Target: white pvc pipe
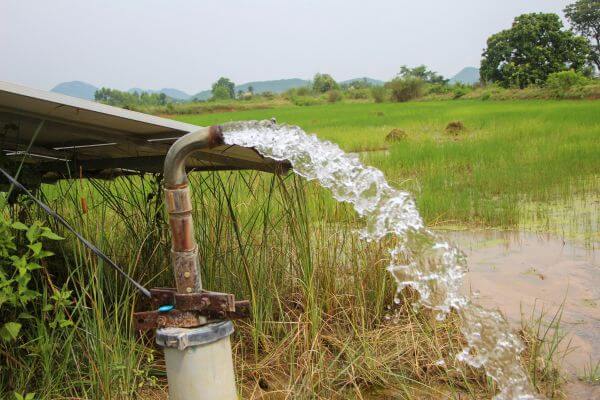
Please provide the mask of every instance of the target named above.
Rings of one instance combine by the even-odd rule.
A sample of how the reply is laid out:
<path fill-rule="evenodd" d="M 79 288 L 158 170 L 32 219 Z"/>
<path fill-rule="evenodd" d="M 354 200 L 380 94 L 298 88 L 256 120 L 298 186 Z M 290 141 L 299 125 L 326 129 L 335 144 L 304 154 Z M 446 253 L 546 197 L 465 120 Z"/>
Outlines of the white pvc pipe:
<path fill-rule="evenodd" d="M 164 347 L 170 400 L 237 400 L 234 372 L 230 340 L 230 334 L 234 331 L 230 320 L 193 329 L 170 328 L 160 329 L 157 333 L 157 342 Z"/>

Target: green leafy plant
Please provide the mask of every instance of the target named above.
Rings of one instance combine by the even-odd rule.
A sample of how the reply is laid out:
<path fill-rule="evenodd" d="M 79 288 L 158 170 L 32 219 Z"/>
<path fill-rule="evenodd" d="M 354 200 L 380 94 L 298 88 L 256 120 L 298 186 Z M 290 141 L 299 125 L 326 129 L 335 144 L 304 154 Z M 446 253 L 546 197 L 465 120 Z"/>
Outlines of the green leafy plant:
<path fill-rule="evenodd" d="M 16 392 L 14 392 L 14 398 L 17 400 L 34 400 L 35 398 L 35 393 L 32 393 L 20 394 Z"/>
<path fill-rule="evenodd" d="M 53 255 L 53 253 L 43 249 L 42 240 L 61 240 L 62 238 L 40 223 L 35 221 L 30 227 L 20 222 L 12 222 L 0 217 L 0 314 L 4 322 L 0 327 L 0 340 L 7 342 L 18 339 L 22 326 L 21 320 L 31 318 L 27 311 L 29 305 L 42 294 L 32 287 L 31 282 L 35 271 L 42 268 L 41 263 L 43 259 Z M 62 308 L 70 295 L 69 291 L 59 291 L 52 296 L 55 306 Z M 25 237 L 25 246 L 18 246 L 15 232 L 22 231 Z M 64 321 L 64 314 L 56 314 L 56 323 L 62 326 L 68 325 Z M 49 311 L 56 307 L 50 306 Z"/>

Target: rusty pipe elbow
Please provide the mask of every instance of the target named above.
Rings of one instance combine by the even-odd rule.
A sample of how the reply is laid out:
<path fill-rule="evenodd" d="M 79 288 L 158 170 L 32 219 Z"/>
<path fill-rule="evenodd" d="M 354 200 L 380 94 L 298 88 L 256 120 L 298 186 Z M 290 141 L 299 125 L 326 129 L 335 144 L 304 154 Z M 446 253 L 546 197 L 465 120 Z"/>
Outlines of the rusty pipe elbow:
<path fill-rule="evenodd" d="M 166 188 L 177 188 L 188 184 L 188 180 L 185 168 L 187 158 L 193 153 L 204 148 L 210 148 L 224 143 L 223 139 L 222 128 L 219 126 L 212 126 L 207 128 L 203 128 L 180 137 L 170 148 L 166 156 L 164 166 L 164 182 Z"/>
<path fill-rule="evenodd" d="M 197 245 L 194 233 L 192 198 L 186 172 L 186 160 L 193 153 L 204 148 L 210 148 L 223 143 L 222 129 L 218 126 L 212 126 L 184 135 L 173 144 L 166 155 L 164 167 L 165 202 L 169 218 L 169 223 L 172 235 L 172 248 L 171 252 L 176 284 L 178 293 L 185 294 L 200 293 L 202 289 Z"/>

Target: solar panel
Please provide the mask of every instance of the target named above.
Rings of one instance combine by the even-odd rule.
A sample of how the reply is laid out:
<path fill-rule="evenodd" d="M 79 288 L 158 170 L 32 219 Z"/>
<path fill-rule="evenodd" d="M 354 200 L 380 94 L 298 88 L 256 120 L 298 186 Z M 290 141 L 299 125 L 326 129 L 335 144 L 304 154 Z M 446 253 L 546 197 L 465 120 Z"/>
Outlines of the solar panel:
<path fill-rule="evenodd" d="M 8 159 L 33 165 L 43 181 L 50 181 L 67 177 L 75 171 L 78 177 L 80 170 L 87 177 L 104 177 L 130 173 L 162 172 L 164 157 L 170 146 L 178 137 L 201 128 L 198 126 L 63 95 L 34 89 L 0 81 L 0 150 Z M 214 148 L 201 151 L 190 157 L 187 165 L 188 169 L 205 170 L 253 169 L 272 172 L 285 168 L 282 163 L 263 157 L 253 149 L 237 146 L 222 145 Z"/>

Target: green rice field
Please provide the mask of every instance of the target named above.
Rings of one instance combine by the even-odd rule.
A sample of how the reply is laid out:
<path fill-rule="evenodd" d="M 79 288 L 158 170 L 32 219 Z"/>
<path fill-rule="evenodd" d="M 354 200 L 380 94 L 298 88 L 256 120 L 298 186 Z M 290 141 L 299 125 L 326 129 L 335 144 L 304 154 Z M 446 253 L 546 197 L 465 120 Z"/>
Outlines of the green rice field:
<path fill-rule="evenodd" d="M 487 101 L 455 101 L 395 103 L 342 103 L 303 107 L 296 106 L 225 113 L 174 116 L 179 120 L 204 126 L 238 120 L 276 118 L 279 123 L 299 125 L 308 132 L 315 132 L 319 137 L 338 143 L 345 151 L 360 152 L 365 162 L 382 169 L 392 183 L 415 194 L 421 211 L 428 223 L 443 226 L 474 226 L 504 228 L 520 227 L 590 237 L 598 230 L 598 196 L 600 192 L 600 101 L 548 101 L 544 100 L 488 102 Z M 386 141 L 387 133 L 396 128 L 405 131 L 405 138 L 395 142 Z M 461 121 L 465 129 L 447 133 L 446 126 L 453 121 Z"/>

